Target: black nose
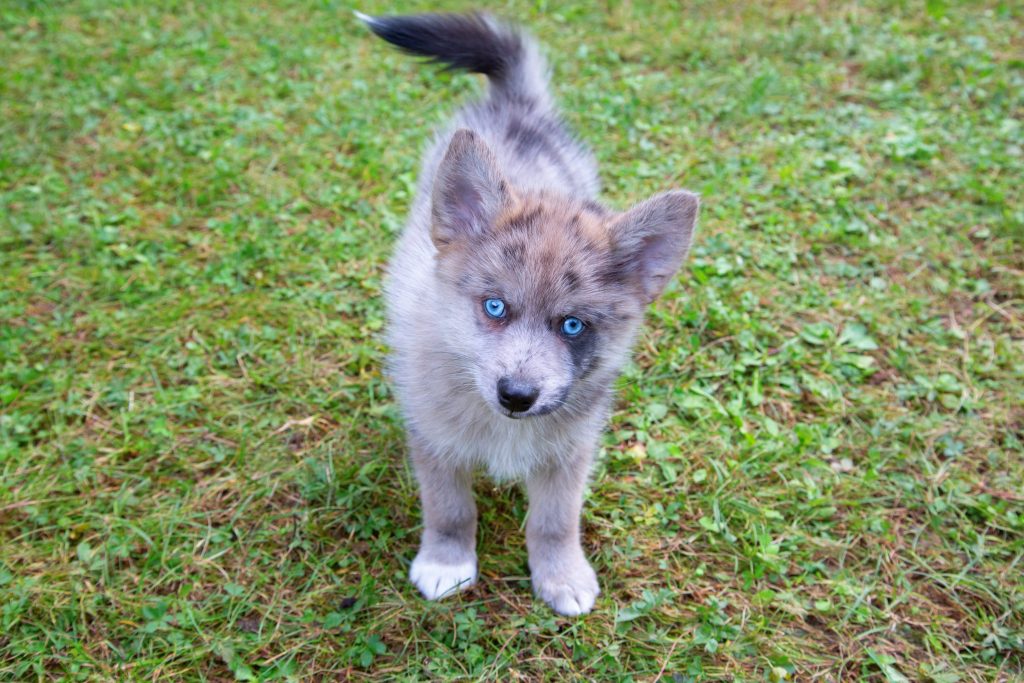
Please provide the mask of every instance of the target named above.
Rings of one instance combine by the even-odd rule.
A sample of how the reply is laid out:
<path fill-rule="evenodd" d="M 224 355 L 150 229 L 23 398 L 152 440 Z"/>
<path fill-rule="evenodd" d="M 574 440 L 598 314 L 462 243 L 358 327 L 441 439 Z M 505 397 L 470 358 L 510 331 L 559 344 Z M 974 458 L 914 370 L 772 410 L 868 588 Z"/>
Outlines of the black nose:
<path fill-rule="evenodd" d="M 499 402 L 503 407 L 513 412 L 525 412 L 534 404 L 540 392 L 538 388 L 526 382 L 508 377 L 502 377 L 497 384 Z"/>

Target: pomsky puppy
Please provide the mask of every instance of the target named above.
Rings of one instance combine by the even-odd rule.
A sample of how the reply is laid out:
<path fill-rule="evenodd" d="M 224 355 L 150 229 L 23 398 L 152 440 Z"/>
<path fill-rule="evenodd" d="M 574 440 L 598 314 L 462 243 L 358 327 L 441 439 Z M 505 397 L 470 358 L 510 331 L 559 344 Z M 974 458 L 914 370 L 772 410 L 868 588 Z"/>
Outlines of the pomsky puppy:
<path fill-rule="evenodd" d="M 461 109 L 427 149 L 412 210 L 389 267 L 386 288 L 390 373 L 407 427 L 411 461 L 420 487 L 423 521 L 421 544 L 409 577 L 427 599 L 438 599 L 476 583 L 476 511 L 472 489 L 473 470 L 482 469 L 498 480 L 524 480 L 529 501 L 526 538 L 533 591 L 561 615 L 590 612 L 600 587 L 581 547 L 579 521 L 586 479 L 612 403 L 611 386 L 627 356 L 647 305 L 659 295 L 688 252 L 698 210 L 698 196 L 680 189 L 657 195 L 621 213 L 596 202 L 599 184 L 595 160 L 564 124 L 549 94 L 547 69 L 537 46 L 526 33 L 483 14 L 437 14 L 372 17 L 357 15 L 378 36 L 409 53 L 456 68 L 488 76 L 488 97 Z"/>

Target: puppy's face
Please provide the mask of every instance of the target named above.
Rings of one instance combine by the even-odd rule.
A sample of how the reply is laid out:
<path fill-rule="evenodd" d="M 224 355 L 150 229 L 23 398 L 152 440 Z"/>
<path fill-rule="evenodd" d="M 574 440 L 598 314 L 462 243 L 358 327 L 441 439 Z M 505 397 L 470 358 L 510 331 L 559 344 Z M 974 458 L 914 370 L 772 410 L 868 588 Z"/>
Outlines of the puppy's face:
<path fill-rule="evenodd" d="M 598 206 L 543 194 L 518 196 L 501 177 L 488 150 L 470 131 L 458 131 L 438 172 L 434 188 L 432 237 L 438 249 L 438 271 L 455 304 L 449 319 L 438 322 L 448 330 L 448 343 L 465 361 L 465 368 L 484 401 L 497 412 L 511 418 L 537 417 L 562 409 L 587 410 L 592 386 L 606 384 L 623 360 L 646 304 L 657 296 L 686 253 L 696 213 L 696 196 L 681 191 L 659 196 L 621 215 Z"/>
<path fill-rule="evenodd" d="M 607 216 L 600 207 L 575 205 L 544 196 L 513 200 L 492 222 L 487 232 L 441 250 L 438 267 L 463 312 L 459 323 L 452 325 L 453 342 L 471 360 L 470 371 L 483 400 L 499 413 L 514 418 L 545 415 L 579 398 L 573 391 L 574 385 L 615 359 L 610 357 L 630 339 L 642 312 L 642 303 L 618 276 L 605 221 Z"/>

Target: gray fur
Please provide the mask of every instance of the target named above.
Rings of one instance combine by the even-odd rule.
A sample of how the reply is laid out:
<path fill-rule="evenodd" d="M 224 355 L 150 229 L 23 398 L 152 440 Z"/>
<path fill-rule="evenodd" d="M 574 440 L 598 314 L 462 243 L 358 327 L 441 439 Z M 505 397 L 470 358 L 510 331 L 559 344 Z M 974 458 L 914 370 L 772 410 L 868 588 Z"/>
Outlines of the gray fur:
<path fill-rule="evenodd" d="M 420 17 L 361 17 L 373 31 L 407 51 L 487 74 L 492 84 L 488 98 L 462 108 L 427 149 L 410 217 L 390 263 L 386 292 L 391 376 L 408 431 L 412 462 L 420 485 L 424 530 L 409 576 L 427 598 L 437 599 L 474 583 L 477 577 L 475 546 L 476 512 L 471 493 L 471 471 L 480 468 L 497 480 L 525 480 L 530 503 L 526 537 L 534 591 L 561 615 L 589 612 L 600 589 L 580 545 L 579 517 L 587 475 L 611 405 L 611 386 L 625 360 L 646 307 L 673 277 L 689 246 L 697 209 L 697 196 L 680 190 L 657 196 L 622 214 L 597 203 L 598 177 L 592 154 L 569 133 L 554 109 L 547 89 L 547 69 L 531 37 L 482 15 L 424 15 Z M 512 413 L 499 398 L 498 384 L 537 390 L 527 410 Z M 496 320 L 483 312 L 482 301 L 497 297 L 507 304 L 507 314 Z M 584 321 L 585 331 L 573 338 L 559 330 L 568 316 Z"/>

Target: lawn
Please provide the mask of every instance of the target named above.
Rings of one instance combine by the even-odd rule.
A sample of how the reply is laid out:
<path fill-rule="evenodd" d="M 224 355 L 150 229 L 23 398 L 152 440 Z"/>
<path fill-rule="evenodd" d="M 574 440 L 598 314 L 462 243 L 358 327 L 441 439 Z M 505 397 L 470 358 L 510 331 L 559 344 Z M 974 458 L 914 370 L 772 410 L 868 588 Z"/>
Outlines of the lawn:
<path fill-rule="evenodd" d="M 0 12 L 0 680 L 443 680 L 1014 681 L 1024 676 L 1024 13 L 1016 3 L 813 3 L 797 0 L 750 6 L 728 2 L 498 2 L 494 11 L 527 24 L 550 51 L 556 98 L 601 163 L 605 202 L 620 208 L 660 190 L 683 186 L 703 194 L 702 218 L 692 255 L 664 297 L 651 308 L 603 444 L 584 514 L 584 543 L 604 591 L 588 617 L 562 619 L 531 597 L 522 532 L 526 503 L 520 489 L 479 480 L 481 581 L 461 597 L 427 604 L 405 578 L 420 533 L 417 496 L 383 363 L 381 286 L 385 263 L 412 197 L 420 149 L 446 113 L 481 90 L 478 76 L 439 73 L 375 40 L 341 1 L 5 0 Z M 360 10 L 385 14 L 396 6 L 369 0 Z M 397 11 L 438 8 L 418 1 Z"/>

